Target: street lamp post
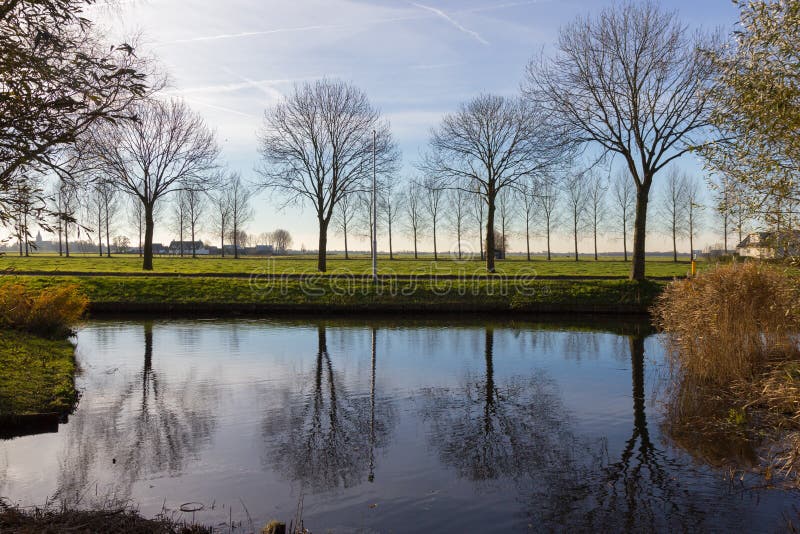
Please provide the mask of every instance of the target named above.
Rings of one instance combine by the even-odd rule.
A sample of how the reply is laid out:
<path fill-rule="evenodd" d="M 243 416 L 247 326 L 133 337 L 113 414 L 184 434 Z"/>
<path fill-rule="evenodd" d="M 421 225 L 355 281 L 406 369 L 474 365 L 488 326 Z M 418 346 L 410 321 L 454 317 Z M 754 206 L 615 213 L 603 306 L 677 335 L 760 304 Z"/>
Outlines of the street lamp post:
<path fill-rule="evenodd" d="M 372 211 L 371 215 L 372 237 L 372 273 L 373 281 L 377 282 L 378 278 L 377 269 L 377 200 L 376 167 L 376 131 L 373 129 L 373 162 L 372 185 Z"/>

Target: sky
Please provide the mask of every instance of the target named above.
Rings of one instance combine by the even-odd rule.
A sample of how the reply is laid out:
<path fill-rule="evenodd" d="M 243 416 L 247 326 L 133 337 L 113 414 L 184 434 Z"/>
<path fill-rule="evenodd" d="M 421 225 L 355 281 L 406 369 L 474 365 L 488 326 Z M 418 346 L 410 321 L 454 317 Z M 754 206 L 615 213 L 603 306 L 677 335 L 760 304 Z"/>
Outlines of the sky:
<path fill-rule="evenodd" d="M 325 77 L 342 79 L 362 88 L 389 121 L 403 155 L 403 175 L 408 175 L 426 144 L 431 128 L 437 126 L 443 115 L 482 92 L 512 95 L 518 92 L 526 64 L 534 53 L 551 48 L 561 27 L 579 15 L 594 12 L 613 2 L 600 0 L 304 0 L 130 0 L 112 9 L 96 8 L 89 14 L 116 39 L 141 34 L 140 48 L 156 56 L 170 77 L 169 95 L 185 99 L 218 134 L 223 163 L 253 181 L 259 160 L 257 134 L 262 125 L 264 112 L 292 90 L 294 84 Z M 256 216 L 247 229 L 256 234 L 283 226 L 293 234 L 295 247 L 315 248 L 318 235 L 312 209 L 295 206 L 279 211 L 280 202 L 273 193 L 261 192 L 254 201 Z M 663 0 L 663 6 L 677 10 L 686 25 L 732 31 L 738 14 L 730 0 Z M 665 236 L 653 231 L 648 250 L 669 250 Z M 615 234 L 603 237 L 604 249 L 621 250 L 621 244 Z M 173 237 L 164 223 L 156 231 L 156 240 L 168 241 Z M 328 240 L 330 249 L 341 248 L 343 239 L 334 231 Z M 397 231 L 395 248 L 409 248 L 409 240 Z M 557 238 L 556 249 L 567 251 L 571 245 L 568 237 Z M 692 172 L 699 172 L 699 165 L 689 157 L 681 164 Z M 512 250 L 524 247 L 520 238 L 512 238 Z M 542 239 L 535 240 L 534 250 L 543 249 Z M 366 250 L 366 240 L 350 246 Z M 581 243 L 588 252 L 588 239 Z"/>

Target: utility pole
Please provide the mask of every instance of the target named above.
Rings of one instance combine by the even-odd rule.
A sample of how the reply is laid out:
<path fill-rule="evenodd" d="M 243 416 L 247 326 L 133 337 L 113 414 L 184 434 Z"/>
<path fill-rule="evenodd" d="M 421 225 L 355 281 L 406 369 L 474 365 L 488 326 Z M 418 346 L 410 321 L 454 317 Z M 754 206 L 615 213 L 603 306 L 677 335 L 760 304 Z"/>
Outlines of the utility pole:
<path fill-rule="evenodd" d="M 378 281 L 377 266 L 377 206 L 376 163 L 376 131 L 373 129 L 373 164 L 372 187 L 372 211 L 371 215 L 372 235 L 372 275 L 374 283 Z"/>

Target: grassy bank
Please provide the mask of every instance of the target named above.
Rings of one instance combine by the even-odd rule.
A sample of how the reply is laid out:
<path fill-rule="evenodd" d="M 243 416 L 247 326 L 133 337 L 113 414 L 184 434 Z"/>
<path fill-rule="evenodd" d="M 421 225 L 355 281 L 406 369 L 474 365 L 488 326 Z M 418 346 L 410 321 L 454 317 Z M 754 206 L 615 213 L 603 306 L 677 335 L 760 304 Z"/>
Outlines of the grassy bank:
<path fill-rule="evenodd" d="M 164 517 L 153 519 L 145 519 L 134 510 L 127 508 L 93 511 L 80 511 L 41 509 L 23 510 L 6 504 L 0 501 L 0 532 L 18 534 L 62 533 L 67 532 L 85 533 L 110 532 L 121 534 L 210 534 L 212 529 L 183 522 L 176 522 Z"/>
<path fill-rule="evenodd" d="M 88 298 L 91 312 L 253 313 L 285 311 L 332 312 L 336 311 L 525 312 L 645 313 L 663 287 L 663 282 L 636 283 L 625 280 L 543 280 L 520 278 L 435 280 L 427 278 L 372 281 L 359 278 L 345 279 L 314 277 L 287 280 L 255 277 L 251 279 L 201 278 L 170 277 L 160 278 L 91 276 L 87 277 L 32 276 L 24 278 L 25 283 L 41 290 L 67 283 L 76 284 Z"/>
<path fill-rule="evenodd" d="M 255 272 L 265 272 L 277 274 L 316 274 L 316 258 L 309 256 L 292 256 L 269 258 L 243 258 L 239 259 L 203 257 L 196 258 L 158 257 L 154 260 L 154 273 L 250 275 Z M 0 258 L 0 270 L 9 269 L 24 272 L 51 273 L 141 273 L 141 259 L 130 255 L 105 258 L 89 255 L 73 256 L 69 258 L 43 254 L 30 257 L 7 256 Z M 520 256 L 496 262 L 498 271 L 510 276 L 519 274 L 558 277 L 573 277 L 596 276 L 625 278 L 629 275 L 631 263 L 615 257 L 604 257 L 597 261 L 583 256 L 579 262 L 563 257 L 558 257 L 550 261 L 537 256 L 530 263 Z M 468 276 L 486 274 L 484 263 L 478 260 L 456 261 L 446 254 L 442 254 L 437 262 L 431 256 L 415 261 L 411 255 L 397 255 L 393 261 L 383 256 L 378 260 L 380 273 L 404 275 L 464 275 Z M 685 276 L 690 268 L 688 258 L 683 256 L 677 264 L 668 258 L 657 257 L 647 260 L 647 274 L 651 277 L 664 277 Z M 347 260 L 333 255 L 328 261 L 328 274 L 366 274 L 371 272 L 371 260 L 362 256 Z M 703 268 L 706 262 L 698 262 L 699 267 Z"/>
<path fill-rule="evenodd" d="M 33 414 L 51 413 L 62 414 L 70 412 L 78 398 L 74 386 L 75 362 L 73 345 L 65 339 L 55 340 L 40 338 L 24 332 L 8 330 L 0 330 L 0 409 L 0 418 L 26 416 Z"/>

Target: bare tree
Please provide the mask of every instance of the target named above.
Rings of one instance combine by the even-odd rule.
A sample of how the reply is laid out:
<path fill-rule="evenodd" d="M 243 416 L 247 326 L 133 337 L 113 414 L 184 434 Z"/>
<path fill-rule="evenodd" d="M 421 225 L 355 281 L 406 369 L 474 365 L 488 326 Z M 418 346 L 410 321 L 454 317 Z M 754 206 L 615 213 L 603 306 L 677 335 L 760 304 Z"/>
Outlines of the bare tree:
<path fill-rule="evenodd" d="M 694 260 L 694 237 L 697 231 L 703 207 L 702 196 L 702 190 L 700 181 L 693 176 L 688 176 L 686 186 L 686 208 L 688 231 L 690 250 L 690 257 Z"/>
<path fill-rule="evenodd" d="M 40 186 L 32 174 L 19 172 L 12 176 L 6 193 L 5 204 L 10 211 L 13 222 L 13 229 L 12 236 L 17 238 L 20 256 L 29 256 L 31 247 L 30 241 L 31 237 L 31 227 L 40 217 L 36 215 L 41 211 L 40 200 Z M 4 216 L 3 220 L 8 220 L 8 216 Z"/>
<path fill-rule="evenodd" d="M 111 233 L 112 221 L 114 220 L 119 208 L 118 191 L 112 182 L 102 179 L 99 184 L 99 188 L 98 192 L 102 202 L 104 229 L 105 229 L 107 250 L 106 251 L 107 257 L 111 258 Z"/>
<path fill-rule="evenodd" d="M 588 195 L 588 214 L 592 228 L 593 235 L 594 255 L 594 260 L 598 262 L 598 235 L 606 214 L 606 197 L 608 189 L 608 182 L 597 172 L 590 172 L 587 183 Z"/>
<path fill-rule="evenodd" d="M 712 60 L 704 51 L 715 48 L 715 43 L 698 33 L 692 35 L 674 12 L 663 11 L 653 0 L 640 3 L 629 2 L 603 10 L 595 16 L 581 17 L 561 30 L 556 53 L 551 59 L 534 60 L 529 64 L 526 91 L 531 101 L 546 107 L 557 116 L 559 130 L 579 144 L 594 143 L 605 153 L 622 157 L 637 188 L 631 279 L 642 280 L 645 276 L 645 249 L 647 208 L 651 186 L 657 173 L 670 163 L 700 145 L 699 138 L 709 125 L 706 89 L 713 71 Z"/>
<path fill-rule="evenodd" d="M 470 198 L 471 194 L 466 191 L 462 188 L 456 188 L 448 191 L 447 196 L 447 208 L 445 214 L 445 218 L 450 228 L 454 233 L 456 238 L 457 252 L 458 260 L 462 259 L 462 250 L 463 236 L 466 226 Z"/>
<path fill-rule="evenodd" d="M 351 193 L 341 197 L 337 208 L 334 213 L 333 219 L 336 225 L 343 235 L 344 241 L 344 245 L 345 259 L 349 259 L 349 253 L 348 232 L 353 229 L 358 212 L 358 207 L 360 203 L 357 197 L 359 193 Z"/>
<path fill-rule="evenodd" d="M 184 190 L 179 190 L 174 199 L 173 212 L 173 219 L 174 229 L 178 235 L 178 253 L 180 257 L 184 257 L 184 235 L 187 228 L 188 212 L 188 203 Z"/>
<path fill-rule="evenodd" d="M 516 189 L 516 195 L 519 199 L 522 210 L 522 214 L 525 224 L 526 255 L 527 261 L 531 262 L 531 249 L 530 245 L 531 231 L 531 225 L 534 221 L 538 212 L 538 205 L 537 196 L 539 188 L 539 182 L 534 176 L 526 176 L 525 179 L 519 182 Z"/>
<path fill-rule="evenodd" d="M 58 188 L 56 193 L 58 210 L 56 214 L 59 219 L 61 230 L 64 240 L 64 256 L 70 257 L 69 239 L 70 229 L 76 224 L 76 214 L 79 206 L 77 185 L 74 181 L 59 179 Z"/>
<path fill-rule="evenodd" d="M 129 196 L 128 212 L 128 222 L 130 226 L 136 229 L 138 240 L 138 253 L 139 257 L 143 257 L 144 215 L 144 207 L 137 197 Z"/>
<path fill-rule="evenodd" d="M 282 229 L 278 229 L 271 233 L 272 238 L 275 248 L 276 252 L 284 253 L 288 250 L 292 243 L 292 239 L 290 233 L 286 230 Z"/>
<path fill-rule="evenodd" d="M 145 214 L 145 230 L 143 260 L 143 270 L 153 270 L 152 248 L 154 227 L 154 211 L 159 200 L 169 193 L 183 189 L 201 190 L 213 187 L 213 171 L 218 150 L 214 135 L 199 115 L 191 111 L 186 104 L 178 100 L 166 102 L 149 100 L 136 104 L 135 111 L 138 120 L 102 125 L 91 130 L 86 149 L 92 166 L 99 169 L 122 190 L 138 198 L 143 205 Z"/>
<path fill-rule="evenodd" d="M 687 223 L 686 210 L 688 206 L 686 176 L 677 169 L 673 167 L 667 175 L 661 200 L 661 206 L 660 213 L 664 229 L 668 232 L 671 237 L 673 246 L 673 260 L 676 264 L 678 260 L 677 243 L 677 239 L 685 234 L 688 230 L 686 226 Z"/>
<path fill-rule="evenodd" d="M 103 234 L 103 214 L 104 212 L 102 195 L 100 189 L 101 184 L 97 183 L 87 191 L 90 195 L 89 202 L 86 206 L 89 213 L 92 218 L 92 222 L 97 224 L 96 228 L 98 240 L 98 253 L 99 257 L 103 257 L 103 248 L 102 244 Z"/>
<path fill-rule="evenodd" d="M 197 235 L 198 226 L 205 211 L 206 205 L 206 200 L 204 192 L 193 187 L 190 187 L 181 191 L 180 194 L 184 200 L 186 208 L 186 222 L 190 231 L 192 257 L 196 259 L 197 246 L 196 233 Z"/>
<path fill-rule="evenodd" d="M 387 175 L 394 171 L 398 155 L 388 123 L 372 105 L 363 91 L 342 81 L 320 80 L 296 86 L 292 94 L 265 113 L 264 128 L 260 135 L 260 150 L 264 163 L 260 171 L 264 186 L 285 194 L 288 202 L 300 201 L 309 202 L 313 207 L 319 224 L 318 268 L 322 272 L 326 271 L 327 232 L 333 213 L 343 197 L 351 193 L 365 190 L 374 165 L 378 174 Z"/>
<path fill-rule="evenodd" d="M 590 193 L 588 185 L 588 181 L 585 177 L 583 172 L 573 172 L 566 175 L 563 183 L 564 197 L 569 209 L 570 224 L 573 238 L 575 258 L 575 262 L 579 261 L 578 245 L 580 234 L 585 230 L 586 226 L 587 211 L 589 206 L 590 198 Z"/>
<path fill-rule="evenodd" d="M 7 189 L 13 176 L 19 171 L 32 166 L 58 169 L 58 155 L 63 148 L 72 144 L 85 129 L 98 122 L 126 120 L 131 117 L 130 102 L 146 92 L 141 60 L 130 45 L 109 46 L 98 39 L 93 24 L 84 11 L 89 2 L 82 0 L 14 0 L 1 3 L 0 9 L 0 86 L 3 96 L 0 100 L 0 195 Z"/>
<path fill-rule="evenodd" d="M 500 233 L 502 245 L 497 247 L 502 253 L 502 258 L 505 260 L 508 246 L 508 237 L 507 230 L 510 230 L 509 226 L 515 214 L 515 207 L 513 203 L 513 191 L 508 188 L 504 188 L 497 196 L 497 203 L 501 226 Z"/>
<path fill-rule="evenodd" d="M 225 186 L 229 191 L 231 207 L 231 219 L 234 253 L 234 259 L 239 259 L 239 247 L 244 244 L 240 242 L 240 236 L 245 224 L 251 220 L 253 216 L 253 211 L 250 203 L 254 192 L 242 179 L 238 173 L 233 173 L 229 177 Z"/>
<path fill-rule="evenodd" d="M 556 156 L 555 146 L 549 138 L 550 129 L 538 107 L 528 106 L 521 99 L 484 94 L 461 106 L 457 112 L 446 116 L 438 128 L 432 132 L 429 150 L 422 165 L 427 171 L 442 176 L 450 177 L 469 191 L 474 191 L 486 204 L 486 267 L 489 272 L 495 272 L 494 241 L 495 216 L 497 196 L 505 189 L 512 187 L 525 176 L 535 173 L 552 164 Z"/>
<path fill-rule="evenodd" d="M 405 200 L 404 194 L 400 191 L 399 187 L 393 177 L 388 177 L 388 179 L 384 180 L 379 190 L 378 206 L 382 217 L 386 224 L 388 236 L 389 250 L 389 260 L 394 259 L 393 254 L 393 245 L 392 238 L 393 226 L 396 225 L 398 218 L 402 216 Z"/>
<path fill-rule="evenodd" d="M 471 209 L 471 214 L 477 228 L 477 235 L 479 243 L 480 259 L 485 260 L 483 232 L 485 221 L 486 204 L 479 194 L 475 193 L 471 193 L 471 201 L 470 205 Z"/>
<path fill-rule="evenodd" d="M 437 231 L 439 221 L 442 215 L 441 211 L 445 206 L 445 195 L 446 189 L 441 179 L 435 176 L 428 176 L 423 179 L 421 186 L 424 193 L 424 208 L 426 211 L 431 225 L 433 245 L 434 260 L 438 260 Z"/>
<path fill-rule="evenodd" d="M 623 256 L 626 263 L 628 260 L 628 249 L 627 247 L 630 224 L 634 216 L 636 189 L 635 185 L 624 172 L 620 172 L 616 177 L 613 184 L 612 199 L 617 216 L 622 229 Z"/>
<path fill-rule="evenodd" d="M 406 217 L 404 218 L 407 230 L 411 235 L 413 241 L 414 253 L 414 258 L 418 260 L 418 240 L 425 226 L 424 190 L 416 180 L 410 180 L 404 192 Z"/>
<path fill-rule="evenodd" d="M 223 258 L 225 257 L 225 239 L 230 229 L 231 223 L 232 202 L 230 196 L 230 189 L 223 187 L 212 195 L 211 199 L 212 209 L 212 221 L 214 228 L 218 233 L 220 240 L 220 251 Z"/>
<path fill-rule="evenodd" d="M 557 208 L 559 207 L 561 192 L 556 182 L 552 176 L 547 176 L 540 185 L 537 197 L 537 201 L 540 211 L 540 216 L 544 224 L 546 237 L 547 260 L 551 262 L 551 237 L 553 227 L 557 225 L 559 220 Z"/>

